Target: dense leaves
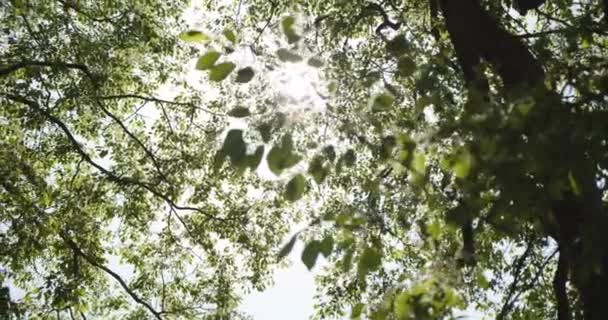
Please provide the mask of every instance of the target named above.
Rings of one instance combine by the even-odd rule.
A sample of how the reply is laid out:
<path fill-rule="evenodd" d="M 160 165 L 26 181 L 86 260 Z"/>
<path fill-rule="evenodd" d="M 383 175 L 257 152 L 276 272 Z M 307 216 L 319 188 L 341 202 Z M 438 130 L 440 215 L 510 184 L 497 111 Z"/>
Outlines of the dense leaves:
<path fill-rule="evenodd" d="M 467 310 L 502 319 L 603 319 L 608 317 L 604 291 L 608 287 L 607 204 L 608 137 L 606 8 L 600 2 L 490 1 L 257 1 L 201 4 L 194 8 L 194 21 L 182 22 L 183 4 L 158 1 L 73 2 L 12 1 L 0 12 L 7 45 L 1 49 L 0 91 L 0 265 L 7 275 L 1 280 L 24 292 L 19 299 L 0 291 L 0 312 L 24 313 L 34 319 L 79 315 L 86 318 L 229 319 L 244 317 L 237 309 L 241 293 L 267 286 L 273 263 L 279 263 L 302 241 L 301 263 L 318 274 L 315 318 L 396 319 L 436 319 L 457 317 Z M 201 80 L 181 69 L 192 58 Z M 306 227 L 287 239 L 302 222 Z"/>

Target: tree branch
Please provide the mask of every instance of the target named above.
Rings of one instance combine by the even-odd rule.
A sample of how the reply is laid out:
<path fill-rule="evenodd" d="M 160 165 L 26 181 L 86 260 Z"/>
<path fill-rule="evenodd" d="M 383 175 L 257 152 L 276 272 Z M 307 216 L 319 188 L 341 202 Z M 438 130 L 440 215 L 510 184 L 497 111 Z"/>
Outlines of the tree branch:
<path fill-rule="evenodd" d="M 179 210 L 195 211 L 200 213 L 211 219 L 222 221 L 225 221 L 225 219 L 213 216 L 203 211 L 202 209 L 193 207 L 177 205 L 169 196 L 164 194 L 148 184 L 130 177 L 126 177 L 120 176 L 95 162 L 83 149 L 66 124 L 46 110 L 42 108 L 35 102 L 19 96 L 9 94 L 5 94 L 5 97 L 11 100 L 22 103 L 31 107 L 38 112 L 46 117 L 49 121 L 58 126 L 65 135 L 81 158 L 106 176 L 111 181 L 120 185 L 131 185 L 143 188 L 159 198 L 163 199 L 170 207 Z"/>
<path fill-rule="evenodd" d="M 69 247 L 86 261 L 93 266 L 103 271 L 116 280 L 120 285 L 135 302 L 141 305 L 146 308 L 149 312 L 153 314 L 156 319 L 162 320 L 161 313 L 153 308 L 149 303 L 145 301 L 140 297 L 132 290 L 128 286 L 126 282 L 116 273 L 107 267 L 95 261 L 95 259 L 83 252 L 72 240 L 68 238 L 63 234 L 62 237 Z"/>

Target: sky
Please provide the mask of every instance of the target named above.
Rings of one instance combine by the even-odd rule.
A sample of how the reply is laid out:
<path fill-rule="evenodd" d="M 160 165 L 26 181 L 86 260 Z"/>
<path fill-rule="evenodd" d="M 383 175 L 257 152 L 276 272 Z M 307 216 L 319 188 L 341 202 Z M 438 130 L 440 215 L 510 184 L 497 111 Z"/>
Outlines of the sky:
<path fill-rule="evenodd" d="M 292 261 L 290 267 L 277 271 L 274 277 L 275 285 L 261 292 L 254 292 L 245 297 L 240 308 L 240 310 L 254 317 L 255 320 L 305 320 L 310 318 L 314 311 L 313 304 L 313 296 L 315 292 L 314 271 L 307 270 L 303 263 L 298 258 L 303 249 L 301 243 L 297 243 L 288 258 Z"/>

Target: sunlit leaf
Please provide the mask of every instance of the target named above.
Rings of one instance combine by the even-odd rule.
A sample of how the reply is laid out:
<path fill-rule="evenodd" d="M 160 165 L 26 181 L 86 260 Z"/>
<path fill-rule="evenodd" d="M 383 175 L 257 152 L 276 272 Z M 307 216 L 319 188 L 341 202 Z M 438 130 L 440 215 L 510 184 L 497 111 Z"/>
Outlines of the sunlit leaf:
<path fill-rule="evenodd" d="M 351 319 L 360 319 L 361 316 L 363 312 L 365 305 L 362 303 L 358 303 L 352 307 L 351 314 Z"/>
<path fill-rule="evenodd" d="M 236 35 L 233 30 L 226 28 L 228 29 L 223 29 L 225 30 L 221 33 L 232 43 L 235 44 L 236 42 Z"/>
<path fill-rule="evenodd" d="M 473 163 L 473 158 L 471 154 L 467 149 L 463 149 L 455 158 L 453 167 L 452 168 L 455 176 L 462 179 L 466 178 L 469 174 Z"/>
<path fill-rule="evenodd" d="M 212 68 L 210 70 L 209 75 L 209 79 L 212 81 L 218 82 L 223 80 L 235 69 L 236 65 L 230 62 L 224 62 L 226 63 L 221 63 L 216 65 Z"/>
<path fill-rule="evenodd" d="M 410 295 L 406 292 L 402 292 L 404 293 L 401 293 L 396 296 L 394 305 L 395 313 L 397 320 L 403 320 L 410 319 L 411 311 L 411 307 L 409 301 Z"/>
<path fill-rule="evenodd" d="M 210 40 L 210 39 L 207 35 L 200 31 L 192 30 L 181 33 L 179 36 L 180 39 L 187 42 L 202 42 Z"/>
<path fill-rule="evenodd" d="M 201 70 L 205 70 L 210 69 L 214 66 L 216 61 L 220 58 L 220 53 L 215 51 L 209 51 L 202 56 L 198 59 L 196 65 L 196 69 Z"/>

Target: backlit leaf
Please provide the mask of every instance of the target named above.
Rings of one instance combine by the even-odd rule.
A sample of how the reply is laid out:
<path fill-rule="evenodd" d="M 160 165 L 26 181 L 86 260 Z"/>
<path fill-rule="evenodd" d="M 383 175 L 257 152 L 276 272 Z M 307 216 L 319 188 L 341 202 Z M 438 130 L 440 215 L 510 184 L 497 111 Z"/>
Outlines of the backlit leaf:
<path fill-rule="evenodd" d="M 187 42 L 202 42 L 210 40 L 210 38 L 205 34 L 200 31 L 192 30 L 181 33 L 179 36 L 180 39 Z"/>
<path fill-rule="evenodd" d="M 202 56 L 198 59 L 196 65 L 196 69 L 201 70 L 206 70 L 212 68 L 215 64 L 215 63 L 219 58 L 220 57 L 220 53 L 215 51 L 209 51 Z"/>
<path fill-rule="evenodd" d="M 225 79 L 235 68 L 236 67 L 234 63 L 228 62 L 224 62 L 226 63 L 221 63 L 214 66 L 214 67 L 210 69 L 209 75 L 209 79 L 212 81 L 219 82 Z"/>

